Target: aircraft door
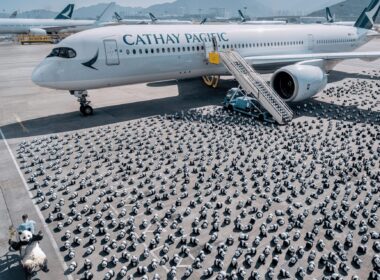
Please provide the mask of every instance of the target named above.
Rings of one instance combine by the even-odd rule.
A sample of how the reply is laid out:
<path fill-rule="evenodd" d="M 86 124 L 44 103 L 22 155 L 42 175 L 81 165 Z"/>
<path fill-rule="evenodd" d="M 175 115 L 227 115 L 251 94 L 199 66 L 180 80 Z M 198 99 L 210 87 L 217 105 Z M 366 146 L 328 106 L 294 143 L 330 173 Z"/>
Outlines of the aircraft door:
<path fill-rule="evenodd" d="M 119 57 L 117 44 L 116 40 L 104 40 L 104 45 L 106 57 L 106 64 L 109 65 L 119 65 L 120 63 Z"/>
<path fill-rule="evenodd" d="M 311 34 L 309 34 L 308 37 L 308 48 L 309 50 L 313 50 L 314 48 L 314 36 Z"/>

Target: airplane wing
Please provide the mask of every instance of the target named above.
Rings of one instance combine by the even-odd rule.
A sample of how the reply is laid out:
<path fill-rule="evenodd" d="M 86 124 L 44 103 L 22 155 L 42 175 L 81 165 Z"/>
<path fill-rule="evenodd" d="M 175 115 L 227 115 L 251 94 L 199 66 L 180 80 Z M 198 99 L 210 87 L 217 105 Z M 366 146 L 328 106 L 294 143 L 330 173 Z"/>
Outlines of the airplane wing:
<path fill-rule="evenodd" d="M 360 59 L 372 61 L 380 58 L 380 52 L 346 52 L 344 53 L 322 53 L 300 54 L 279 55 L 261 56 L 257 56 L 245 57 L 245 61 L 246 60 L 253 65 L 275 64 L 292 63 L 296 63 L 304 61 L 317 60 L 336 61 L 340 61 L 352 59 Z"/>

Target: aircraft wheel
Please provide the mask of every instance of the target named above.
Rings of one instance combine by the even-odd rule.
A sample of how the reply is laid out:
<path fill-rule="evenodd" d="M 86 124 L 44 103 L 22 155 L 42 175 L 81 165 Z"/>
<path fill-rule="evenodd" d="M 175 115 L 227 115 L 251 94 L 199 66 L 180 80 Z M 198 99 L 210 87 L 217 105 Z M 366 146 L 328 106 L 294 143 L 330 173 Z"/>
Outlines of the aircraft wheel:
<path fill-rule="evenodd" d="M 86 116 L 94 114 L 93 113 L 93 108 L 91 106 L 87 105 L 83 106 L 81 106 L 80 109 L 81 113 Z"/>

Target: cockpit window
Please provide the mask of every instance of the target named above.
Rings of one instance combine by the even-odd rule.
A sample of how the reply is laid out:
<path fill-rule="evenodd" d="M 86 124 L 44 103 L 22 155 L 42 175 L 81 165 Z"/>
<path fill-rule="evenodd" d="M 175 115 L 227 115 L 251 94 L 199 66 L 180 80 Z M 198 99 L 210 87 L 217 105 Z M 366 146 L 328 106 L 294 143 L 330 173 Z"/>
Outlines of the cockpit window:
<path fill-rule="evenodd" d="M 55 57 L 68 58 L 72 58 L 76 57 L 76 53 L 74 49 L 65 47 L 61 47 L 59 48 L 54 48 L 50 54 L 46 57 Z"/>

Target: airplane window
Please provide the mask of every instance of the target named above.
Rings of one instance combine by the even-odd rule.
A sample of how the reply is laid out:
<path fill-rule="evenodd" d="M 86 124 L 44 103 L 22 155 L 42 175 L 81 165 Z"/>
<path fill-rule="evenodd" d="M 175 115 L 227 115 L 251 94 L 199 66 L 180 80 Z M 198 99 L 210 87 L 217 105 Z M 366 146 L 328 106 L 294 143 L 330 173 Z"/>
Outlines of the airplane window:
<path fill-rule="evenodd" d="M 142 54 L 143 53 L 141 48 L 140 50 L 139 48 L 139 53 Z"/>
<path fill-rule="evenodd" d="M 190 47 L 188 45 L 187 50 L 190 51 Z"/>
<path fill-rule="evenodd" d="M 179 46 L 178 48 L 178 52 L 181 52 L 181 48 Z"/>
<path fill-rule="evenodd" d="M 151 49 L 151 53 L 154 54 L 154 49 Z"/>
<path fill-rule="evenodd" d="M 192 45 L 192 50 L 195 51 L 195 47 L 193 46 Z"/>
<path fill-rule="evenodd" d="M 145 53 L 148 54 L 149 52 L 149 50 L 147 49 L 145 49 Z"/>
<path fill-rule="evenodd" d="M 134 48 L 133 51 L 132 51 L 134 55 L 136 54 L 136 50 Z"/>
<path fill-rule="evenodd" d="M 68 58 L 72 58 L 76 57 L 76 53 L 74 49 L 70 48 L 62 47 L 60 48 L 54 48 L 50 54 L 46 57 L 55 57 Z"/>
<path fill-rule="evenodd" d="M 199 46 L 195 47 L 197 48 L 197 51 L 199 51 Z"/>
<path fill-rule="evenodd" d="M 162 53 L 165 53 L 165 48 L 162 48 Z"/>
<path fill-rule="evenodd" d="M 177 50 L 173 47 L 172 50 L 174 52 Z"/>
<path fill-rule="evenodd" d="M 158 47 L 156 50 L 156 53 L 160 53 L 160 49 Z"/>
<path fill-rule="evenodd" d="M 184 47 L 182 49 L 184 53 L 186 50 L 186 48 Z"/>
<path fill-rule="evenodd" d="M 167 52 L 170 53 L 170 48 L 167 48 Z"/>

